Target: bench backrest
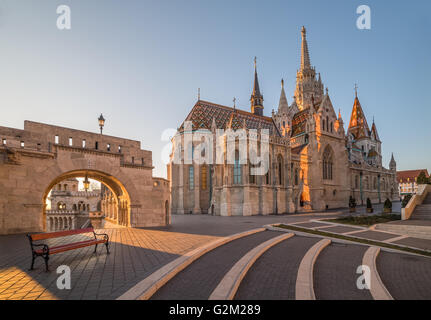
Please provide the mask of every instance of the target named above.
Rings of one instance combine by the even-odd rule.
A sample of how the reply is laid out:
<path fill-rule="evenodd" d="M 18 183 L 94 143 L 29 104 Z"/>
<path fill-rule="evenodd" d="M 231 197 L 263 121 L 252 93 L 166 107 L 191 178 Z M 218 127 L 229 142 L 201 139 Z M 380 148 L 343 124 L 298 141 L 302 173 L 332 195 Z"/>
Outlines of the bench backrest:
<path fill-rule="evenodd" d="M 84 229 L 80 229 L 63 231 L 35 234 L 29 235 L 32 239 L 34 241 L 61 237 L 73 235 L 77 234 L 90 233 L 94 232 L 94 228 L 86 228 Z"/>

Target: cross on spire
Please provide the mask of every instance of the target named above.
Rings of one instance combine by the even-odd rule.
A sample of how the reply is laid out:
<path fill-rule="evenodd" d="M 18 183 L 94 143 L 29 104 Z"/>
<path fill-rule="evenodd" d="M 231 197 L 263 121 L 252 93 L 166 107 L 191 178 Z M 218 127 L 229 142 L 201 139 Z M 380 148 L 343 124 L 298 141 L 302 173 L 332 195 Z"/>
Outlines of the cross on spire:
<path fill-rule="evenodd" d="M 233 104 L 234 102 L 233 108 L 236 109 L 236 97 L 233 98 Z"/>
<path fill-rule="evenodd" d="M 355 88 L 354 86 L 355 90 L 355 97 L 357 97 L 357 94 L 358 86 L 355 82 Z"/>

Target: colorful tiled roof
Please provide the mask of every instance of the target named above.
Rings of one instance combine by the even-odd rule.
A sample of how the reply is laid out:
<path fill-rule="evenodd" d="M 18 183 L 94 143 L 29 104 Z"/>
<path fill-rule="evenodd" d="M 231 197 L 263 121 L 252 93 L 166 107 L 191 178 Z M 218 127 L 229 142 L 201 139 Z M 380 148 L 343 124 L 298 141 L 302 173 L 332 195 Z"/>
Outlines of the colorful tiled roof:
<path fill-rule="evenodd" d="M 405 182 L 412 182 L 416 181 L 416 179 L 420 174 L 421 172 L 425 172 L 426 177 L 430 177 L 429 176 L 427 169 L 420 169 L 418 170 L 411 170 L 401 171 L 397 171 L 397 179 L 398 183 Z"/>
<path fill-rule="evenodd" d="M 294 137 L 300 134 L 305 133 L 306 129 L 306 122 L 308 117 L 309 109 L 310 108 L 307 108 L 295 114 L 292 120 L 292 127 L 291 136 Z"/>
<path fill-rule="evenodd" d="M 369 137 L 370 132 L 365 116 L 358 98 L 356 96 L 354 103 L 350 121 L 348 131 L 350 133 L 354 136 L 355 140 L 358 140 L 367 137 Z"/>
<path fill-rule="evenodd" d="M 213 119 L 215 120 L 216 127 L 219 129 L 226 129 L 230 124 L 234 130 L 239 128 L 243 128 L 245 123 L 247 129 L 268 129 L 271 135 L 281 136 L 281 135 L 272 118 L 264 116 L 260 116 L 249 112 L 220 105 L 205 101 L 199 100 L 192 109 L 185 121 L 192 121 L 193 130 L 206 129 L 211 130 Z M 180 133 L 184 130 L 184 124 L 183 122 L 179 128 Z"/>

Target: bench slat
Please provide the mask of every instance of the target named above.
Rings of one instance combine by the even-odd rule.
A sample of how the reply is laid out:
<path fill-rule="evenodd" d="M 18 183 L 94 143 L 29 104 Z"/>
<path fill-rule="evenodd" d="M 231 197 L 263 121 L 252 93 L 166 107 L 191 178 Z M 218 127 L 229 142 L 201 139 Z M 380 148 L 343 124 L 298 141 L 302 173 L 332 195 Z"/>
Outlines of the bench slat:
<path fill-rule="evenodd" d="M 66 245 L 52 248 L 51 247 L 49 251 L 50 255 L 67 251 L 85 247 L 90 246 L 97 244 L 106 243 L 106 240 L 93 240 L 91 241 L 87 241 L 75 243 L 71 243 L 70 245 Z M 40 249 L 35 252 L 42 253 L 42 249 Z"/>
<path fill-rule="evenodd" d="M 90 233 L 94 232 L 94 228 L 88 228 L 84 229 L 80 229 L 72 230 L 62 231 L 47 233 L 34 234 L 30 235 L 33 241 L 55 238 L 73 235 L 77 234 Z"/>

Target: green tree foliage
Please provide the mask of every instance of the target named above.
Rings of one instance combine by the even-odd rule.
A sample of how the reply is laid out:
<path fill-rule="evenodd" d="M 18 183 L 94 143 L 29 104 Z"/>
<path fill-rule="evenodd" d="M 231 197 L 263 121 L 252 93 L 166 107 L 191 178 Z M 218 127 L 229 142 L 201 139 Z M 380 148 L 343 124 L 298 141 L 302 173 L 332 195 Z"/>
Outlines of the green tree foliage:
<path fill-rule="evenodd" d="M 417 178 L 417 184 L 425 184 L 429 183 L 429 178 L 427 178 L 425 173 L 426 172 L 422 171 Z"/>

